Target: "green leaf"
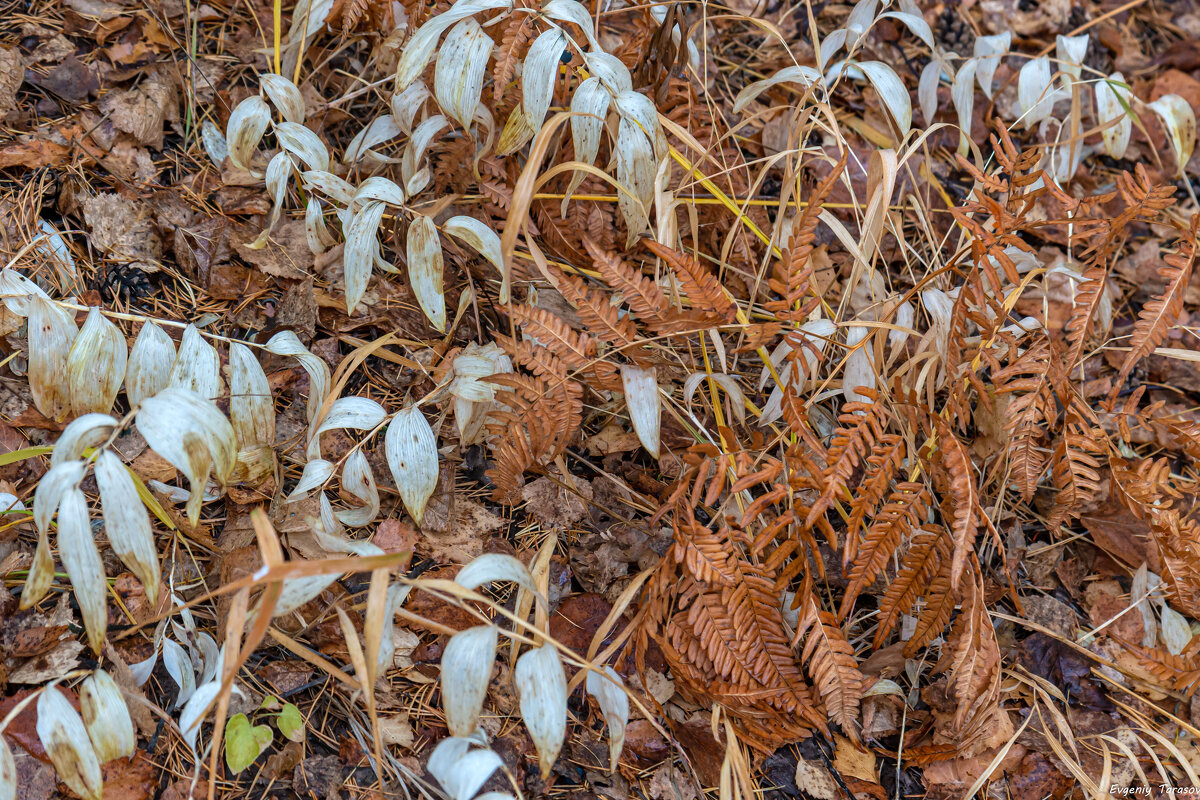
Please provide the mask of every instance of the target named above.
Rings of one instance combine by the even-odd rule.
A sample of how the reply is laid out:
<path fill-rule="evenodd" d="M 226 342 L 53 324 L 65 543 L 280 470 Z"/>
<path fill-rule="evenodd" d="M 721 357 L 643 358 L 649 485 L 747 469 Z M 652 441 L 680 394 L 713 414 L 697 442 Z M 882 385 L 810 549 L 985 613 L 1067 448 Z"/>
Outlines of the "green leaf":
<path fill-rule="evenodd" d="M 264 696 L 264 698 L 260 706 L 260 710 L 267 710 L 274 711 L 280 709 L 280 703 L 278 699 L 271 695 Z"/>
<path fill-rule="evenodd" d="M 230 771 L 237 774 L 253 763 L 265 748 L 270 745 L 274 735 L 267 725 L 252 726 L 245 714 L 240 713 L 231 717 L 227 723 L 225 733 L 225 758 Z"/>
<path fill-rule="evenodd" d="M 305 737 L 305 721 L 297 706 L 288 702 L 284 707 L 277 720 L 277 725 L 281 733 L 288 739 L 295 742 L 302 742 Z"/>

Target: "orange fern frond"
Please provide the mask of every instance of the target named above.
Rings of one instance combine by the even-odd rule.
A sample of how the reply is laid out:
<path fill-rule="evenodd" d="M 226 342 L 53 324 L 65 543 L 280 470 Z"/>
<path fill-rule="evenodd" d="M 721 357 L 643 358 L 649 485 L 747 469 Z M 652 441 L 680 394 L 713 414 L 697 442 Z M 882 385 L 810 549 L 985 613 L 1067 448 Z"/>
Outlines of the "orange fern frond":
<path fill-rule="evenodd" d="M 834 505 L 848 490 L 849 485 L 857 469 L 881 437 L 889 416 L 885 406 L 877 402 L 850 402 L 845 405 L 839 417 L 840 427 L 835 430 L 832 441 L 828 449 L 827 462 L 822 478 L 824 486 L 821 494 L 813 505 L 804 523 L 811 528 L 818 517 Z"/>
<path fill-rule="evenodd" d="M 607 284 L 616 291 L 620 292 L 624 301 L 630 308 L 636 318 L 648 325 L 661 324 L 669 320 L 672 315 L 669 303 L 665 295 L 655 281 L 643 275 L 614 253 L 603 250 L 585 236 L 583 241 L 596 269 Z"/>
<path fill-rule="evenodd" d="M 804 642 L 801 657 L 824 702 L 828 718 L 840 726 L 847 736 L 857 742 L 857 727 L 864 682 L 853 649 L 833 614 L 821 608 L 809 589 L 806 595 L 795 640 Z"/>
<path fill-rule="evenodd" d="M 682 290 L 694 308 L 723 322 L 732 322 L 736 315 L 736 305 L 726 292 L 717 278 L 695 257 L 666 247 L 650 239 L 643 239 L 643 244 L 668 265 L 677 276 Z"/>
<path fill-rule="evenodd" d="M 608 343 L 620 346 L 633 342 L 637 335 L 636 325 L 630 318 L 621 316 L 620 310 L 609 301 L 609 297 L 599 290 L 588 287 L 583 280 L 571 275 L 563 274 L 559 279 L 559 288 L 564 297 L 575 309 L 584 325 L 591 335 Z"/>
<path fill-rule="evenodd" d="M 840 619 L 845 619 L 860 593 L 874 581 L 906 538 L 919 528 L 926 515 L 929 497 L 924 484 L 905 482 L 896 486 L 885 505 L 873 521 L 858 549 L 858 554 L 849 571 L 848 583 L 838 615 Z"/>
<path fill-rule="evenodd" d="M 934 579 L 949 560 L 952 552 L 949 537 L 943 529 L 923 525 L 921 530 L 916 534 L 903 559 L 899 573 L 879 599 L 879 610 L 878 625 L 873 645 L 875 649 L 882 647 L 888 636 L 898 624 L 901 616 L 910 612 L 927 591 L 933 588 Z"/>

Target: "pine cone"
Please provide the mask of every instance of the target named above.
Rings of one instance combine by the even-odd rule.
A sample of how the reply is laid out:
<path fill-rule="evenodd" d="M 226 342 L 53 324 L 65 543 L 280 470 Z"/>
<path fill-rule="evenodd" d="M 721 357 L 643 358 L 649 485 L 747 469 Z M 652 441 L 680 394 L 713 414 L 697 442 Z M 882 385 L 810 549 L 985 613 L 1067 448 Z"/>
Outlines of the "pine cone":
<path fill-rule="evenodd" d="M 111 300 L 123 299 L 127 301 L 139 300 L 151 294 L 154 290 L 147 274 L 142 270 L 127 263 L 116 262 L 107 264 L 101 283 L 101 291 Z"/>
<path fill-rule="evenodd" d="M 973 51 L 975 35 L 971 28 L 961 16 L 955 7 L 947 5 L 936 19 L 934 29 L 935 37 L 945 50 L 954 52 L 962 56 L 969 56 Z"/>

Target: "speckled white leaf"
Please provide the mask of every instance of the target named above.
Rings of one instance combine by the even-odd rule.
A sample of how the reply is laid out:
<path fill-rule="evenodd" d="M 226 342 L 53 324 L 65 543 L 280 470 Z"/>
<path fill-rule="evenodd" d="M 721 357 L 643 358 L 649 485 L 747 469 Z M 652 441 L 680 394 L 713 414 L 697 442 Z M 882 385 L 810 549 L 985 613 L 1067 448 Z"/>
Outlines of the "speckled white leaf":
<path fill-rule="evenodd" d="M 449 32 L 439 48 L 435 67 L 434 86 L 437 102 L 446 113 L 460 123 L 464 130 L 469 130 L 481 94 L 486 67 L 495 43 L 478 22 L 469 17 L 458 22 Z"/>
<path fill-rule="evenodd" d="M 386 416 L 386 412 L 380 404 L 368 398 L 353 396 L 338 398 L 331 406 L 328 412 L 310 438 L 307 454 L 310 459 L 320 458 L 320 435 L 326 431 L 340 429 L 370 430 L 382 423 Z"/>
<path fill-rule="evenodd" d="M 306 115 L 306 105 L 299 88 L 290 80 L 280 75 L 272 73 L 259 73 L 259 79 L 261 88 L 285 120 L 294 123 L 304 123 Z"/>
<path fill-rule="evenodd" d="M 442 33 L 460 20 L 480 12 L 501 8 L 512 8 L 512 0 L 457 0 L 449 10 L 433 17 L 418 29 L 406 45 L 396 70 L 395 78 L 397 91 L 407 88 L 424 70 L 432 56 Z"/>
<path fill-rule="evenodd" d="M 180 715 L 179 726 L 185 742 L 193 753 L 198 755 L 196 748 L 196 741 L 205 713 L 210 705 L 220 692 L 221 686 L 220 681 L 214 681 L 198 687 L 189 700 Z"/>
<path fill-rule="evenodd" d="M 552 645 L 547 645 L 524 652 L 518 659 L 513 672 L 514 684 L 518 693 L 521 715 L 537 751 L 543 780 L 547 779 L 561 750 L 566 731 L 567 701 L 567 683 L 559 655 Z"/>
<path fill-rule="evenodd" d="M 344 250 L 344 270 L 347 313 L 352 314 L 366 291 L 372 270 L 374 252 L 377 246 L 376 235 L 386 207 L 382 202 L 368 201 L 353 218 L 346 232 L 346 242 Z"/>
<path fill-rule="evenodd" d="M 446 328 L 446 311 L 443 284 L 443 264 L 442 249 L 436 225 L 430 217 L 417 214 L 408 230 L 406 245 L 410 286 L 423 312 L 437 330 L 444 333 Z"/>
<path fill-rule="evenodd" d="M 51 685 L 38 697 L 36 731 L 40 740 L 56 769 L 59 779 L 76 794 L 88 800 L 101 800 L 103 785 L 99 762 L 89 739 L 82 719 L 58 688 Z"/>
<path fill-rule="evenodd" d="M 488 687 L 498 645 L 498 629 L 491 624 L 476 626 L 454 634 L 445 646 L 441 662 L 442 697 L 447 726 L 452 736 L 466 737 L 474 732 Z"/>
<path fill-rule="evenodd" d="M 645 449 L 655 458 L 659 457 L 661 407 L 655 369 L 629 364 L 621 366 L 622 386 L 633 427 Z"/>
<path fill-rule="evenodd" d="M 138 494 L 137 488 L 127 468 L 115 453 L 106 448 L 97 458 L 95 465 L 95 476 L 99 490 L 106 531 L 110 544 L 122 561 L 141 580 L 151 604 L 156 602 L 160 576 L 160 567 L 152 529 L 147 511 Z"/>
<path fill-rule="evenodd" d="M 426 503 L 436 487 L 438 474 L 438 456 L 436 439 L 430 426 L 418 407 L 414 406 L 397 412 L 389 424 L 385 439 L 385 454 L 395 482 L 406 508 L 416 523 L 420 525 Z"/>
<path fill-rule="evenodd" d="M 102 443 L 111 435 L 117 424 L 117 420 L 106 414 L 93 413 L 80 416 L 66 426 L 55 443 L 51 458 L 51 467 L 70 461 L 79 459 L 83 456 L 84 450 Z"/>
<path fill-rule="evenodd" d="M 173 364 L 176 357 L 175 345 L 171 338 L 155 322 L 148 322 L 142 326 L 128 357 L 125 379 L 126 394 L 131 405 L 135 406 L 145 398 L 156 394 L 168 385 Z"/>
<path fill-rule="evenodd" d="M 215 348 L 205 340 L 194 325 L 189 324 L 183 333 L 178 353 L 172 366 L 168 380 L 168 387 L 190 391 L 203 398 L 211 400 L 220 396 L 221 392 L 219 356 Z"/>
<path fill-rule="evenodd" d="M 329 366 L 325 361 L 308 350 L 293 331 L 282 331 L 273 336 L 264 347 L 273 354 L 293 357 L 300 363 L 308 375 L 310 388 L 306 403 L 307 419 L 312 424 L 329 390 L 331 375 Z"/>
<path fill-rule="evenodd" d="M 112 407 L 126 371 L 127 349 L 122 332 L 97 309 L 92 307 L 67 356 L 67 380 L 70 390 L 72 412 L 77 415 L 89 413 L 107 413 Z"/>
<path fill-rule="evenodd" d="M 1132 95 L 1121 72 L 1115 72 L 1106 79 L 1098 80 L 1094 86 L 1098 125 L 1102 126 L 1113 123 L 1102 131 L 1105 149 L 1109 156 L 1118 159 L 1123 158 L 1129 142 L 1132 130 L 1132 122 L 1129 111 L 1132 100 Z"/>
<path fill-rule="evenodd" d="M 346 459 L 343 467 L 341 484 L 343 491 L 363 503 L 360 507 L 336 511 L 337 520 L 348 526 L 360 527 L 368 524 L 374 520 L 378 514 L 380 506 L 380 499 L 371 467 L 363 451 L 359 448 L 353 451 Z"/>
<path fill-rule="evenodd" d="M 53 302 L 38 296 L 30 296 L 27 301 L 29 313 L 28 322 L 28 376 L 30 389 L 36 408 L 46 417 L 61 421 L 68 413 L 70 395 L 66 369 L 68 355 L 78 330 L 71 316 Z"/>
<path fill-rule="evenodd" d="M 1025 129 L 1029 128 L 1051 114 L 1058 94 L 1051 87 L 1052 72 L 1048 56 L 1029 60 L 1021 69 L 1018 76 L 1018 103 Z"/>
<path fill-rule="evenodd" d="M 226 141 L 231 162 L 241 169 L 249 169 L 251 156 L 257 147 L 270 121 L 270 108 L 264 100 L 256 94 L 240 102 L 230 114 L 226 130 Z"/>
<path fill-rule="evenodd" d="M 528 127 L 535 132 L 540 130 L 551 101 L 555 80 L 561 63 L 560 59 L 566 48 L 566 35 L 560 28 L 552 28 L 540 34 L 529 48 L 524 61 L 521 83 L 523 92 L 522 106 Z"/>
<path fill-rule="evenodd" d="M 874 87 L 877 93 L 900 130 L 901 139 L 907 134 L 911 127 L 912 118 L 910 97 L 906 87 L 891 67 L 881 62 L 869 61 L 857 64 Z"/>
<path fill-rule="evenodd" d="M 486 748 L 471 749 L 476 740 L 457 737 L 447 737 L 436 746 L 427 763 L 427 770 L 438 782 L 451 800 L 471 800 L 488 779 L 504 763 L 496 753 Z"/>
<path fill-rule="evenodd" d="M 623 682 L 619 674 L 609 666 L 605 666 L 603 674 L 589 669 L 586 678 L 586 691 L 596 699 L 604 716 L 609 733 L 610 769 L 615 771 L 624 742 L 626 727 L 629 717 L 629 699 L 623 688 Z"/>
<path fill-rule="evenodd" d="M 1167 94 L 1148 104 L 1149 108 L 1157 114 L 1166 129 L 1176 161 L 1177 169 L 1177 176 L 1182 177 L 1187 163 L 1190 159 L 1194 149 L 1196 138 L 1196 116 L 1189 102 L 1177 94 Z"/>
<path fill-rule="evenodd" d="M 117 758 L 132 756 L 137 745 L 132 721 L 120 688 L 111 676 L 103 670 L 97 670 L 82 682 L 79 693 L 82 717 L 96 755 L 101 764 Z"/>
<path fill-rule="evenodd" d="M 57 538 L 59 557 L 70 579 L 73 591 L 77 599 L 90 646 L 95 653 L 100 653 L 103 645 L 107 622 L 106 617 L 107 587 L 104 571 L 91 529 L 86 498 L 79 488 L 70 488 L 64 494 L 58 509 L 57 522 Z"/>

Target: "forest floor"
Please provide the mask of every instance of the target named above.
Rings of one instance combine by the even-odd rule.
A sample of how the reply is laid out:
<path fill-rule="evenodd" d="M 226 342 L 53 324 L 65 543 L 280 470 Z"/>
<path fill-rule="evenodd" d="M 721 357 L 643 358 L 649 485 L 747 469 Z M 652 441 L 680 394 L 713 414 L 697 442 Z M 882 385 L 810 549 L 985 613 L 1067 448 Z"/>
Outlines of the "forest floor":
<path fill-rule="evenodd" d="M 474 0 L 0 0 L 0 504 L 0 744 L 1 800 L 57 798 L 455 798 L 486 792 L 561 799 L 1076 798 L 1200 791 L 1200 359 L 1196 113 L 1200 108 L 1200 6 L 1189 0 L 967 0 L 845 3 Z M 89 719 L 87 679 L 102 670 L 118 684 L 137 743 L 105 761 L 102 734 L 54 739 L 46 718 L 59 694 Z M 142 523 L 123 518 L 100 471 L 111 462 L 132 476 L 154 554 L 113 548 Z M 197 391 L 214 418 L 151 398 L 178 385 Z M 499 632 L 499 649 L 452 650 L 452 636 L 466 630 Z M 429 759 L 452 732 L 464 744 L 448 771 Z M 594 690 L 606 664 L 621 701 Z M 100 567 L 80 566 L 82 541 L 94 542 Z M 527 671 L 544 646 L 551 677 Z M 82 464 L 66 490 L 50 478 Z M 560 669 L 569 694 L 549 698 Z"/>

